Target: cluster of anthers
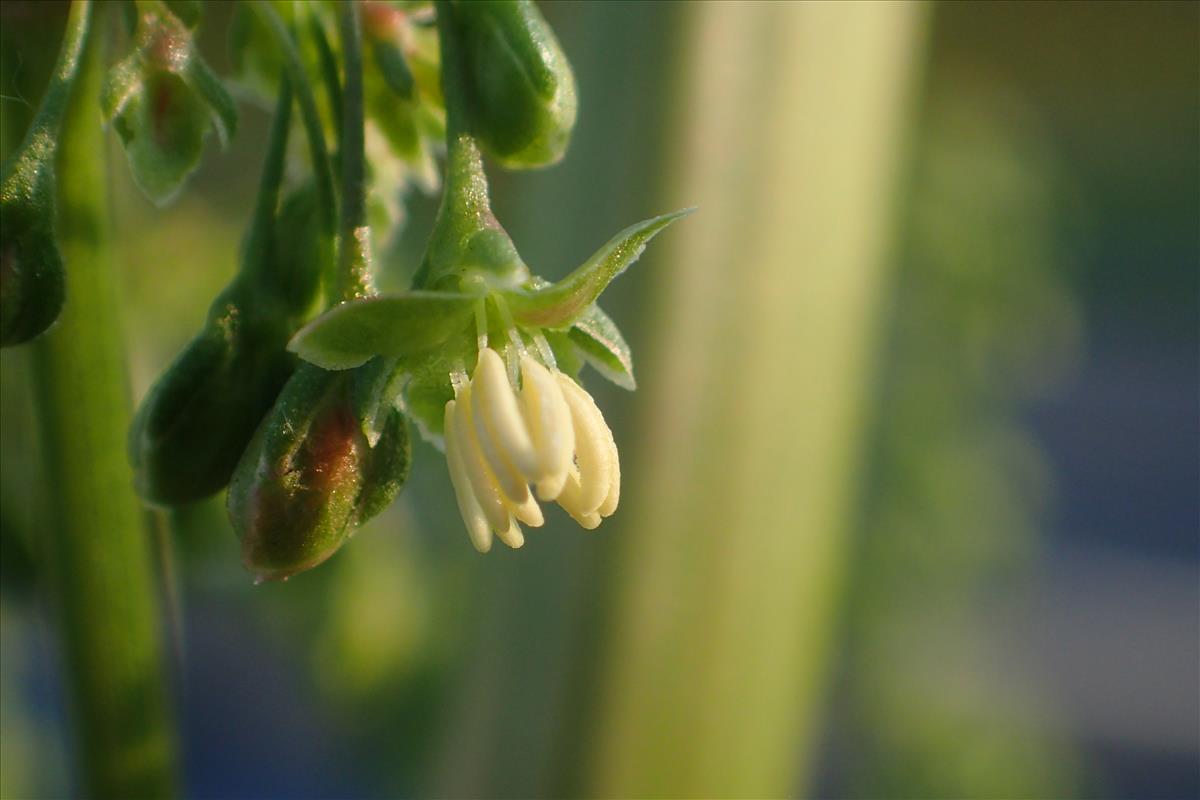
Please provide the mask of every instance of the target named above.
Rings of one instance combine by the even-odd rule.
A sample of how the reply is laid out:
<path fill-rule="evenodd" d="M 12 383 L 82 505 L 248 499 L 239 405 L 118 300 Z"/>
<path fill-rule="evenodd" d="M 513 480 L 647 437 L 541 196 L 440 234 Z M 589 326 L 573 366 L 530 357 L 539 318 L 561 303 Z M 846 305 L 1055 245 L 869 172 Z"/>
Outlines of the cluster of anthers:
<path fill-rule="evenodd" d="M 473 376 L 454 375 L 455 398 L 445 405 L 444 428 L 446 456 L 459 507 L 473 544 L 481 553 L 490 550 L 493 533 L 511 548 L 520 548 L 525 540 L 517 521 L 539 528 L 545 520 L 534 494 L 543 501 L 555 501 L 584 528 L 593 529 L 614 512 L 619 502 L 620 476 L 618 453 L 613 436 L 593 398 L 572 379 L 553 367 L 547 368 L 526 353 L 519 354 L 520 389 L 516 391 L 503 358 L 493 348 L 481 347 Z"/>

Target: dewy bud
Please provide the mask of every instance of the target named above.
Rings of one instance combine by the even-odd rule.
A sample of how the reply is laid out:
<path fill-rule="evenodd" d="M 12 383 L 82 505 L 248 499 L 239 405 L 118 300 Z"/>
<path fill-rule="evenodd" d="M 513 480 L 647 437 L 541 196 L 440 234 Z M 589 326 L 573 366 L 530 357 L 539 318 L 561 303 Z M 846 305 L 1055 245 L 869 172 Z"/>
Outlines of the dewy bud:
<path fill-rule="evenodd" d="M 576 118 L 576 96 L 573 72 L 552 31 L 531 0 L 497 0 L 493 2 L 460 2 L 455 6 L 464 37 L 468 72 L 474 95 L 471 112 L 474 130 L 487 152 L 507 166 L 520 168 L 547 166 L 560 160 L 565 153 Z"/>
<path fill-rule="evenodd" d="M 369 444 L 354 411 L 352 395 L 353 371 L 329 372 L 305 363 L 290 379 L 271 412 L 263 421 L 233 474 L 228 497 L 228 514 L 241 541 L 244 565 L 261 580 L 281 579 L 316 566 L 332 555 L 360 524 L 391 503 L 408 475 L 409 445 L 404 416 L 393 408 L 374 447 Z"/>

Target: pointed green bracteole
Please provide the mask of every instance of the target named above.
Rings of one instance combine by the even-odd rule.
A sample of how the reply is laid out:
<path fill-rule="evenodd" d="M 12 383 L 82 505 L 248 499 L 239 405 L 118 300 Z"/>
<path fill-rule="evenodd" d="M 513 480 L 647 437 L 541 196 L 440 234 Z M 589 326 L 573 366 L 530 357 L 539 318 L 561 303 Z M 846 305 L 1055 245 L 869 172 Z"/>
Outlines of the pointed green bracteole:
<path fill-rule="evenodd" d="M 515 319 L 520 323 L 539 327 L 560 328 L 567 327 L 577 320 L 598 297 L 611 281 L 639 258 L 649 240 L 673 222 L 693 212 L 693 207 L 642 221 L 627 228 L 614 237 L 582 265 L 560 281 L 532 291 L 516 290 L 505 292 L 504 296 Z"/>

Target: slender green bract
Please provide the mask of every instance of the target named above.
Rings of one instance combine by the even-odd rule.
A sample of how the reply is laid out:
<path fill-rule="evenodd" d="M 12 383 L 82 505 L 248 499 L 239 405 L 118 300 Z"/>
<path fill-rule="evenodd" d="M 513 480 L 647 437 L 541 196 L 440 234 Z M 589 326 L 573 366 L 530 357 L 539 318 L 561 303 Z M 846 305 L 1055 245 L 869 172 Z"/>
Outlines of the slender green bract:
<path fill-rule="evenodd" d="M 45 330 L 57 319 L 65 300 L 65 280 L 62 256 L 55 241 L 55 157 L 57 153 L 59 133 L 86 40 L 91 12 L 89 0 L 77 0 L 71 6 L 64 38 L 51 79 L 36 115 L 20 147 L 4 165 L 0 177 L 0 347 L 26 342 Z"/>
<path fill-rule="evenodd" d="M 685 209 L 643 221 L 627 228 L 615 236 L 582 265 L 560 281 L 543 288 L 532 291 L 511 291 L 504 294 L 516 320 L 527 324 L 553 328 L 567 327 L 580 317 L 599 296 L 611 281 L 639 258 L 649 240 L 673 222 L 691 213 L 695 209 Z"/>
<path fill-rule="evenodd" d="M 46 485 L 51 488 L 50 519 L 42 532 L 50 587 L 58 620 L 81 778 L 79 795 L 98 798 L 166 798 L 174 795 L 174 743 L 164 679 L 158 614 L 150 551 L 122 442 L 130 419 L 116 280 L 108 239 L 106 146 L 103 132 L 95 120 L 95 100 L 104 71 L 99 37 L 86 49 L 60 144 L 60 165 L 70 164 L 70 174 L 60 173 L 58 230 L 64 256 L 71 266 L 72 296 L 59 325 L 33 345 L 32 356 Z"/>

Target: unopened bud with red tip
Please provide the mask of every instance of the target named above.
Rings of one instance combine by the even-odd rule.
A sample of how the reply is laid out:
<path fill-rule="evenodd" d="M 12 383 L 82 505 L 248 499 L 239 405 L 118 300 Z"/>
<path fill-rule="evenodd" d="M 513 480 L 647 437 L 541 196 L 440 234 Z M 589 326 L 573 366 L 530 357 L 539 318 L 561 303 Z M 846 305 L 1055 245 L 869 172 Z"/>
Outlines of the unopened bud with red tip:
<path fill-rule="evenodd" d="M 229 517 L 242 543 L 243 563 L 259 580 L 283 579 L 323 563 L 343 544 L 357 526 L 384 508 L 397 495 L 408 473 L 409 448 L 406 424 L 400 412 L 391 409 L 378 439 L 372 447 L 362 429 L 352 397 L 353 372 L 332 373 L 306 363 L 293 375 L 251 442 L 234 472 L 228 496 Z"/>

